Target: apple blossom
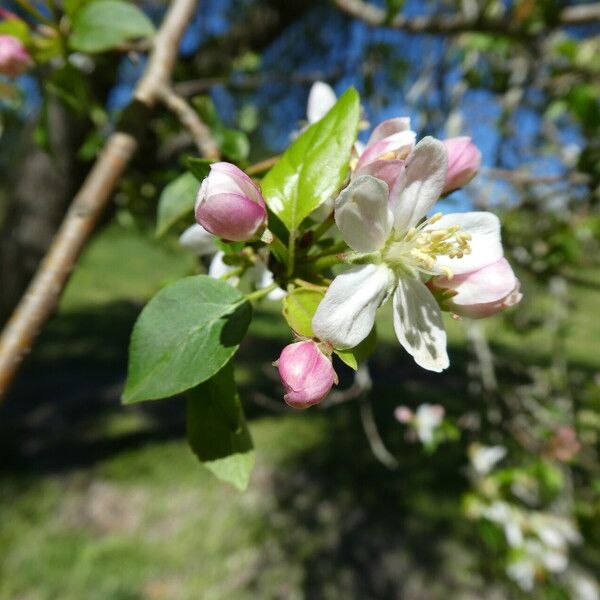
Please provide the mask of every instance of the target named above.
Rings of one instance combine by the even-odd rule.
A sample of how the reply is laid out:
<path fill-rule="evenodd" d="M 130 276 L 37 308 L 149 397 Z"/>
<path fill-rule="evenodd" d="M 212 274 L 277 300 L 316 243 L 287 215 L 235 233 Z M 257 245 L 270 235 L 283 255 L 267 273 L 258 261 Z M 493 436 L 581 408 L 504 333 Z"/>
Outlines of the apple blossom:
<path fill-rule="evenodd" d="M 179 238 L 180 245 L 198 256 L 212 257 L 208 270 L 208 275 L 218 280 L 237 268 L 224 262 L 225 253 L 217 248 L 215 236 L 198 224 L 194 224 L 186 229 Z M 258 289 L 269 287 L 274 281 L 273 275 L 267 266 L 268 253 L 259 252 L 255 263 L 244 272 L 244 279 L 249 281 Z M 267 299 L 275 301 L 280 299 L 286 295 L 285 289 L 277 288 L 267 294 Z M 240 279 L 232 276 L 228 281 L 234 285 L 239 283 Z"/>
<path fill-rule="evenodd" d="M 295 408 L 304 409 L 320 402 L 329 392 L 333 384 L 338 381 L 330 358 L 321 352 L 318 345 L 311 339 L 290 344 L 284 348 L 277 362 L 280 378 L 285 390 L 284 400 L 289 405 Z"/>
<path fill-rule="evenodd" d="M 259 189 L 249 176 L 233 164 L 222 162 L 210 164 L 210 173 L 203 181 L 198 194 L 195 207 L 196 221 L 212 234 L 225 239 L 235 241 L 245 241 L 254 237 L 265 224 L 267 216 L 265 203 Z"/>
<path fill-rule="evenodd" d="M 476 174 L 480 168 L 481 158 L 481 154 L 479 150 L 472 142 L 470 137 L 463 136 L 448 139 L 444 141 L 448 154 L 448 168 L 443 193 L 445 194 L 460 188 L 467 184 Z"/>
<path fill-rule="evenodd" d="M 27 50 L 20 40 L 14 36 L 1 34 L 0 37 L 0 74 L 13 78 L 19 76 L 29 68 L 32 64 L 31 58 Z"/>
<path fill-rule="evenodd" d="M 418 143 L 406 161 L 406 165 L 392 194 L 384 181 L 368 175 L 357 177 L 335 200 L 335 219 L 344 240 L 355 253 L 349 260 L 360 264 L 338 275 L 330 285 L 314 316 L 312 323 L 315 335 L 339 349 L 352 348 L 365 339 L 373 327 L 377 308 L 393 296 L 394 329 L 401 344 L 423 368 L 439 372 L 449 365 L 443 321 L 438 303 L 424 282 L 433 276 L 445 275 L 449 278 L 480 269 L 499 260 L 503 254 L 498 217 L 488 212 L 470 212 L 424 217 L 442 194 L 447 168 L 447 152 L 443 142 L 427 137 Z"/>
<path fill-rule="evenodd" d="M 495 262 L 473 271 L 464 273 L 450 278 L 446 275 L 435 277 L 428 282 L 430 289 L 435 292 L 451 290 L 455 294 L 444 302 L 444 307 L 458 315 L 475 319 L 489 317 L 501 311 L 505 308 L 519 303 L 522 298 L 519 281 L 515 276 L 507 260 L 503 257 Z"/>
<path fill-rule="evenodd" d="M 356 178 L 362 175 L 371 175 L 386 182 L 391 191 L 402 174 L 405 160 L 415 144 L 416 134 L 410 128 L 410 119 L 405 117 L 399 117 L 386 120 L 376 126 L 364 148 L 355 146 L 355 151 L 358 155 L 352 176 Z"/>
<path fill-rule="evenodd" d="M 496 464 L 506 456 L 508 450 L 503 446 L 499 445 L 491 446 L 486 446 L 479 444 L 472 444 L 469 448 L 469 458 L 472 466 L 477 475 L 485 475 L 489 473 Z"/>
<path fill-rule="evenodd" d="M 307 106 L 307 119 L 310 125 L 317 122 L 334 106 L 337 100 L 336 94 L 330 85 L 321 81 L 316 81 L 312 86 L 309 95 Z"/>
<path fill-rule="evenodd" d="M 179 244 L 186 249 L 198 256 L 203 256 L 215 254 L 217 251 L 217 247 L 215 241 L 215 236 L 198 224 L 194 224 L 186 229 L 179 238 Z"/>

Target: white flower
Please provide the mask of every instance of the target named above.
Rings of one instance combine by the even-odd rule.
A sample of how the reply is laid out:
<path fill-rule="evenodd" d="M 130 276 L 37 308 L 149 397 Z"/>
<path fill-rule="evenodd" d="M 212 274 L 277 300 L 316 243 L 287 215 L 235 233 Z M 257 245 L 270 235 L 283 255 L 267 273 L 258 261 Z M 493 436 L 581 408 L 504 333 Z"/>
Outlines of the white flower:
<path fill-rule="evenodd" d="M 335 218 L 343 238 L 353 251 L 363 254 L 356 261 L 365 263 L 336 276 L 312 319 L 315 335 L 339 349 L 352 348 L 367 337 L 373 327 L 377 308 L 393 295 L 394 323 L 395 332 L 401 344 L 423 368 L 438 372 L 450 365 L 446 349 L 446 335 L 439 306 L 424 281 L 434 276 L 445 274 L 449 277 L 474 270 L 497 261 L 503 254 L 500 238 L 500 225 L 496 216 L 487 212 L 458 213 L 424 218 L 441 195 L 446 177 L 447 152 L 442 142 L 428 137 L 417 144 L 409 156 L 403 172 L 390 197 L 388 185 L 381 180 L 368 175 L 357 177 L 338 197 L 335 204 Z"/>
<path fill-rule="evenodd" d="M 482 509 L 481 515 L 488 520 L 502 526 L 507 543 L 512 547 L 520 547 L 523 543 L 523 534 L 524 518 L 520 510 L 514 506 L 504 501 L 496 501 Z"/>
<path fill-rule="evenodd" d="M 503 459 L 507 452 L 507 449 L 503 446 L 499 445 L 493 446 L 485 446 L 478 444 L 473 444 L 469 449 L 469 457 L 473 468 L 478 475 L 487 475 L 491 470 L 499 461 Z"/>
<path fill-rule="evenodd" d="M 416 410 L 414 424 L 417 434 L 423 444 L 430 444 L 433 440 L 433 436 L 435 431 L 443 421 L 444 409 L 441 405 L 433 405 L 425 403 L 419 406 Z"/>
<path fill-rule="evenodd" d="M 208 271 L 209 276 L 219 280 L 237 267 L 228 265 L 224 261 L 225 253 L 217 249 L 215 241 L 215 236 L 207 231 L 200 224 L 194 224 L 185 230 L 179 238 L 180 245 L 198 256 L 213 256 Z M 257 262 L 246 271 L 245 278 L 254 284 L 257 289 L 262 289 L 271 285 L 274 281 L 273 275 L 266 265 L 267 256 L 261 256 Z M 278 301 L 285 296 L 286 292 L 280 288 L 276 288 L 267 295 L 268 300 Z M 237 286 L 240 280 L 238 277 L 231 277 L 229 281 L 232 285 Z"/>
<path fill-rule="evenodd" d="M 336 94 L 330 85 L 321 81 L 316 81 L 312 86 L 309 95 L 307 106 L 307 120 L 311 125 L 321 119 L 335 104 L 337 100 Z"/>

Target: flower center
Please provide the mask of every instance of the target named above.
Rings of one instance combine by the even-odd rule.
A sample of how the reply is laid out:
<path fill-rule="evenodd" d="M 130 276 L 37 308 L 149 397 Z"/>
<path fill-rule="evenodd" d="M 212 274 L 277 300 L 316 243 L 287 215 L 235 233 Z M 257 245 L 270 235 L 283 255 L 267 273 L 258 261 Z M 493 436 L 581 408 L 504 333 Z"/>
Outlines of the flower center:
<path fill-rule="evenodd" d="M 441 219 L 442 213 L 437 213 L 431 217 L 425 220 L 419 225 L 391 238 L 383 252 L 383 260 L 392 268 L 411 271 L 414 275 L 418 272 L 433 276 L 443 274 L 450 279 L 454 276 L 450 267 L 436 265 L 437 258 L 441 256 L 460 259 L 465 255 L 471 253 L 470 241 L 472 235 L 460 231 L 460 225 L 453 225 L 445 229 L 433 229 L 429 227 Z"/>

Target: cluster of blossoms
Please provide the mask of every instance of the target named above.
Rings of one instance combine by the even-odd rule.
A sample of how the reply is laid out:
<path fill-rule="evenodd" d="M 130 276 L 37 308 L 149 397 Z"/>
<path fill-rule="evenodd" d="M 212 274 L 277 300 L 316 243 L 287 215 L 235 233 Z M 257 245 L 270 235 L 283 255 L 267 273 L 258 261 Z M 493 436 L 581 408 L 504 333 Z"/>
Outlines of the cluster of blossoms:
<path fill-rule="evenodd" d="M 0 74 L 13 78 L 22 74 L 32 66 L 32 60 L 26 48 L 20 40 L 14 36 L 2 34 L 0 37 Z"/>
<path fill-rule="evenodd" d="M 506 570 L 507 575 L 525 591 L 531 591 L 537 579 L 548 573 L 558 574 L 565 572 L 569 563 L 569 547 L 581 543 L 581 536 L 573 522 L 564 516 L 545 511 L 529 509 L 521 505 L 497 497 L 498 484 L 488 477 L 498 462 L 504 458 L 507 452 L 504 446 L 486 446 L 475 444 L 469 448 L 469 456 L 476 485 L 481 491 L 481 495 L 467 503 L 467 513 L 472 518 L 482 519 L 494 523 L 502 529 L 506 542 L 510 550 Z M 524 495 L 513 482 L 512 491 L 516 496 Z"/>
<path fill-rule="evenodd" d="M 348 183 L 335 199 L 328 199 L 323 205 L 334 212 L 335 223 L 348 249 L 339 259 L 352 266 L 332 280 L 311 322 L 315 338 L 299 340 L 284 349 L 277 363 L 287 402 L 294 407 L 307 407 L 322 401 L 337 379 L 331 363 L 332 350 L 353 349 L 371 334 L 378 308 L 392 298 L 395 329 L 399 342 L 421 367 L 438 373 L 449 366 L 442 310 L 470 318 L 486 317 L 520 301 L 519 283 L 503 255 L 498 218 L 489 211 L 427 215 L 442 196 L 465 185 L 478 172 L 481 154 L 468 137 L 440 141 L 428 136 L 417 143 L 408 117 L 385 120 L 374 129 L 366 145 L 355 144 Z M 230 241 L 258 240 L 267 227 L 267 206 L 258 186 L 242 171 L 229 163 L 215 163 L 199 190 L 195 211 L 197 223 L 184 233 L 180 242 L 200 254 L 214 254 L 208 274 L 219 277 L 230 271 L 214 243 L 214 236 Z M 313 87 L 308 104 L 308 120 L 313 123 L 322 117 L 335 102 L 335 93 L 320 82 Z M 275 279 L 267 267 L 268 254 L 254 253 L 252 269 L 244 273 L 258 288 L 270 286 Z M 285 295 L 285 290 L 275 289 L 275 296 Z"/>

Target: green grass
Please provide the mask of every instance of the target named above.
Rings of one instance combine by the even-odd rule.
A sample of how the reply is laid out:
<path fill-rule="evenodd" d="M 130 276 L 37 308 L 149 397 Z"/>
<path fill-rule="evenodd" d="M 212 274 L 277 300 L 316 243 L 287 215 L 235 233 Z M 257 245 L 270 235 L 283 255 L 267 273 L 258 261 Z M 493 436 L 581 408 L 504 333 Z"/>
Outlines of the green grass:
<path fill-rule="evenodd" d="M 454 420 L 468 409 L 479 410 L 481 400 L 469 396 L 465 372 L 468 359 L 462 325 L 448 319 L 452 366 L 446 375 L 430 375 L 415 368 L 394 340 L 389 311 L 383 311 L 379 323 L 380 345 L 372 364 L 377 418 L 388 447 L 399 457 L 400 470 L 390 473 L 373 458 L 364 437 L 354 402 L 323 411 L 269 413 L 251 400 L 256 391 L 280 403 L 271 362 L 290 337 L 271 304 L 259 311 L 239 355 L 237 376 L 257 449 L 257 465 L 248 491 L 244 495 L 217 481 L 199 465 L 184 441 L 183 405 L 180 399 L 123 407 L 117 402 L 125 370 L 127 338 L 143 302 L 166 282 L 194 271 L 194 261 L 169 241 L 158 243 L 133 230 L 110 225 L 91 243 L 69 285 L 58 316 L 49 324 L 0 418 L 0 450 L 5 450 L 0 485 L 0 599 L 42 600 L 345 598 L 393 598 L 399 589 L 415 598 L 450 598 L 513 597 L 499 584 L 482 576 L 481 561 L 487 556 L 472 525 L 460 517 L 460 496 L 469 486 L 464 474 L 466 438 L 430 456 L 402 439 L 402 431 L 391 415 L 398 403 L 442 402 Z M 583 369 L 599 369 L 600 357 L 592 350 L 600 332 L 600 322 L 593 318 L 600 291 L 583 287 L 571 290 L 576 304 L 567 341 L 570 358 Z M 549 333 L 539 329 L 518 337 L 498 317 L 485 324 L 496 351 L 526 363 L 550 359 Z"/>

